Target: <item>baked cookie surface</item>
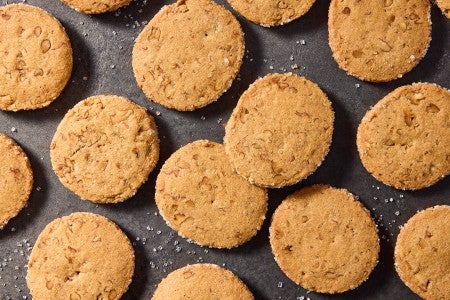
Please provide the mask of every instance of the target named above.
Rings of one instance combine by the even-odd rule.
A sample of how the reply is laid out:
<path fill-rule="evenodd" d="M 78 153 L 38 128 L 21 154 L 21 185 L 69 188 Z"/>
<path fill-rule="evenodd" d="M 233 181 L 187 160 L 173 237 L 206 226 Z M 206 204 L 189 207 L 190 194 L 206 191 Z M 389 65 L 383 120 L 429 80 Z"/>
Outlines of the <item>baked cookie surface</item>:
<path fill-rule="evenodd" d="M 233 171 L 225 152 L 223 145 L 204 140 L 199 140 L 185 146 L 176 151 L 163 165 L 157 178 L 156 185 L 155 200 L 161 215 L 171 228 L 177 231 L 179 235 L 192 240 L 199 245 L 220 248 L 230 248 L 240 245 L 254 237 L 263 223 L 267 209 L 267 190 L 252 185 Z"/>
<path fill-rule="evenodd" d="M 89 14 L 97 14 L 114 11 L 121 7 L 129 4 L 133 0 L 94 0 L 96 1 L 90 0 L 60 0 L 64 3 L 68 5 L 77 11 L 82 13 Z"/>
<path fill-rule="evenodd" d="M 435 2 L 437 5 L 441 10 L 444 15 L 448 18 L 450 18 L 450 1 L 448 0 L 435 0 Z"/>
<path fill-rule="evenodd" d="M 364 0 L 360 1 L 346 0 L 332 0 L 330 5 L 328 22 L 329 36 L 329 43 L 333 53 L 333 57 L 341 69 L 362 80 L 374 82 L 386 82 L 401 77 L 415 67 L 424 56 L 431 40 L 430 1 L 426 0 Z"/>
<path fill-rule="evenodd" d="M 243 93 L 228 122 L 225 129 L 224 145 L 230 161 L 237 173 L 256 185 L 264 187 L 281 187 L 291 185 L 305 178 L 317 169 L 329 151 L 333 130 L 334 114 L 330 102 L 324 92 L 314 83 L 303 77 L 289 73 L 284 74 L 270 74 L 256 81 Z"/>
<path fill-rule="evenodd" d="M 397 88 L 382 99 L 370 110 L 366 113 L 359 126 L 357 136 L 357 148 L 364 167 L 378 180 L 397 189 L 414 190 L 428 187 L 450 173 L 450 128 L 448 124 L 450 117 L 450 92 L 438 85 L 426 83 L 417 83 Z"/>
<path fill-rule="evenodd" d="M 63 185 L 84 199 L 99 203 L 115 203 L 123 201 L 134 195 L 139 187 L 147 180 L 149 174 L 155 167 L 159 157 L 159 145 L 158 132 L 153 117 L 142 107 L 125 98 L 111 95 L 99 95 L 85 99 L 69 110 L 59 125 L 51 143 L 50 155 L 53 169 Z"/>
<path fill-rule="evenodd" d="M 172 272 L 160 282 L 151 300 L 162 300 L 171 299 L 175 300 L 188 299 L 232 299 L 253 300 L 254 298 L 252 294 L 244 283 L 236 276 L 232 272 L 213 264 L 196 264 L 192 265 L 188 265 Z"/>
<path fill-rule="evenodd" d="M 175 4 L 166 6 L 158 13 L 154 17 L 139 35 L 133 49 L 132 63 L 135 77 L 139 86 L 150 100 L 167 107 L 182 111 L 191 111 L 202 107 L 218 99 L 231 85 L 241 66 L 244 52 L 244 35 L 239 23 L 233 15 L 223 7 L 209 0 L 180 0 Z"/>
<path fill-rule="evenodd" d="M 119 227 L 105 217 L 91 213 L 78 212 L 55 220 L 46 226 L 37 239 L 30 256 L 26 281 L 34 300 L 61 299 L 119 299 L 127 290 L 133 276 L 135 263 L 134 258 L 134 251 L 129 240 Z"/>
<path fill-rule="evenodd" d="M 31 192 L 33 184 L 33 174 L 30 163 L 27 156 L 18 144 L 12 139 L 0 132 L 0 230 L 4 227 L 11 218 L 15 217 L 27 202 Z"/>
<path fill-rule="evenodd" d="M 322 293 L 341 293 L 355 288 L 365 281 L 377 263 L 379 250 L 379 241 L 376 226 L 369 213 L 347 190 L 334 188 L 322 185 L 314 185 L 300 190 L 286 198 L 275 211 L 270 228 L 270 242 L 276 261 L 284 273 L 292 280 L 306 289 Z"/>
<path fill-rule="evenodd" d="M 402 280 L 411 290 L 424 299 L 450 299 L 450 274 L 448 270 L 450 269 L 450 241 L 449 237 L 450 227 L 450 206 L 446 205 L 432 207 L 419 212 L 409 219 L 400 232 L 398 236 L 395 248 L 395 264 L 397 272 Z"/>
<path fill-rule="evenodd" d="M 68 37 L 59 21 L 47 12 L 37 7 L 21 4 L 10 4 L 0 8 L 0 109 L 11 111 L 39 109 L 47 106 L 58 97 L 66 85 L 71 75 L 73 62 L 71 45 Z"/>
<path fill-rule="evenodd" d="M 254 0 L 250 1 L 236 0 L 227 0 L 236 11 L 247 19 L 253 22 L 267 27 L 285 24 L 299 18 L 308 12 L 312 5 L 314 4 L 315 0 L 286 0 L 282 1 L 276 0 Z"/>

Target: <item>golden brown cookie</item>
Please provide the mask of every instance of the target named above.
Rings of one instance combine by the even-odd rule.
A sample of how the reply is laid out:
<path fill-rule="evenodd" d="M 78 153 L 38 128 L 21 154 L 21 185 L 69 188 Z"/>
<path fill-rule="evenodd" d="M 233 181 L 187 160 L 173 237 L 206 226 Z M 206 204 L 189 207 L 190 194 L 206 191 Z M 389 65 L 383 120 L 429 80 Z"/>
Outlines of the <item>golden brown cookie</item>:
<path fill-rule="evenodd" d="M 154 169 L 159 157 L 159 142 L 157 129 L 153 117 L 148 114 L 145 108 L 141 107 L 125 98 L 111 95 L 99 95 L 85 99 L 69 110 L 59 125 L 53 138 L 50 151 L 52 166 L 63 185 L 84 199 L 99 203 L 115 203 L 123 201 L 134 195 L 139 187 L 146 181 L 150 172 Z"/>
<path fill-rule="evenodd" d="M 15 217 L 26 204 L 31 192 L 33 184 L 33 175 L 30 163 L 26 155 L 19 145 L 17 145 L 15 141 L 2 133 L 0 133 L 0 230 L 4 227 L 11 218 Z"/>
<path fill-rule="evenodd" d="M 129 4 L 133 0 L 94 0 L 96 1 L 90 0 L 60 0 L 72 8 L 79 12 L 87 14 L 97 14 L 114 11 L 121 7 Z"/>
<path fill-rule="evenodd" d="M 173 153 L 163 166 L 157 178 L 155 197 L 157 205 L 161 215 L 171 227 L 184 237 L 192 240 L 199 245 L 220 248 L 230 248 L 240 245 L 253 237 L 262 226 L 267 209 L 267 190 L 252 185 L 233 171 L 225 152 L 223 145 L 204 140 L 199 140 L 185 146 Z"/>
<path fill-rule="evenodd" d="M 359 126 L 357 136 L 357 146 L 361 160 L 365 168 L 377 179 L 388 185 L 405 190 L 414 190 L 424 188 L 433 184 L 450 173 L 450 129 L 449 125 L 450 113 L 450 92 L 434 84 L 424 83 L 418 83 L 400 87 L 387 95 L 382 99 L 370 110 L 366 113 Z"/>
<path fill-rule="evenodd" d="M 444 15 L 448 18 L 450 18 L 450 0 L 435 0 L 435 2 L 437 5 L 441 10 Z"/>
<path fill-rule="evenodd" d="M 341 68 L 349 74 L 362 80 L 374 82 L 386 82 L 401 77 L 415 67 L 424 56 L 426 52 L 431 39 L 430 5 L 429 0 L 362 0 L 358 1 L 350 0 L 332 0 L 330 5 L 328 22 L 329 36 L 329 42 L 335 60 Z"/>
<path fill-rule="evenodd" d="M 316 185 L 304 188 L 287 197 L 275 211 L 270 228 L 270 242 L 276 261 L 284 273 L 292 280 L 306 289 L 322 293 L 341 293 L 355 288 L 365 281 L 377 263 L 379 248 L 379 241 L 376 226 L 369 213 L 347 190 L 334 188 L 323 185 Z"/>
<path fill-rule="evenodd" d="M 308 12 L 312 5 L 314 4 L 315 0 L 253 0 L 249 1 L 237 0 L 228 0 L 229 3 L 236 11 L 247 19 L 262 26 L 268 27 L 286 24 L 294 20 L 299 18 Z"/>
<path fill-rule="evenodd" d="M 314 83 L 305 78 L 291 73 L 285 74 L 270 74 L 256 81 L 243 93 L 226 126 L 224 141 L 226 151 L 233 166 L 237 172 L 254 184 L 265 187 L 281 187 L 294 184 L 305 178 L 317 169 L 328 152 L 332 137 L 333 130 L 334 114 L 329 100 L 322 90 Z"/>
<path fill-rule="evenodd" d="M 169 299 L 173 300 L 192 299 L 230 299 L 253 300 L 254 298 L 252 294 L 244 283 L 236 276 L 232 272 L 213 264 L 196 264 L 192 265 L 188 265 L 172 272 L 160 282 L 151 300 L 165 300 Z"/>
<path fill-rule="evenodd" d="M 106 218 L 96 214 L 80 212 L 56 219 L 47 225 L 37 239 L 30 256 L 26 281 L 34 300 L 61 299 L 119 299 L 127 290 L 133 276 L 135 264 L 134 257 L 134 251 L 128 239 L 118 226 Z"/>
<path fill-rule="evenodd" d="M 37 109 L 47 106 L 58 97 L 70 78 L 72 70 L 72 50 L 69 39 L 62 26 L 57 19 L 42 9 L 33 6 L 21 4 L 12 4 L 0 7 L 0 109 L 11 111 Z"/>
<path fill-rule="evenodd" d="M 395 248 L 395 265 L 397 272 L 402 280 L 411 290 L 424 299 L 450 299 L 450 240 L 449 236 L 450 230 L 450 206 L 445 205 L 429 208 L 416 214 L 408 220 L 401 230 L 398 236 Z"/>
<path fill-rule="evenodd" d="M 133 50 L 132 63 L 135 77 L 137 82 L 148 98 L 166 107 L 182 111 L 191 111 L 204 106 L 218 99 L 231 85 L 241 66 L 244 52 L 244 36 L 239 23 L 229 11 L 210 0 L 179 0 L 174 4 L 166 6 L 151 20 L 138 37 Z"/>

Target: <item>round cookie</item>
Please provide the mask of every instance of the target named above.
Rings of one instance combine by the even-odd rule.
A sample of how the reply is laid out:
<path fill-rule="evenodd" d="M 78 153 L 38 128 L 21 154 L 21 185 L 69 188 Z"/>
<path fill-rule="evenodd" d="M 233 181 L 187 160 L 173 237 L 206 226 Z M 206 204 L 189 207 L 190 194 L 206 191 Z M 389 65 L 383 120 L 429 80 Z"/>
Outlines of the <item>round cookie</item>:
<path fill-rule="evenodd" d="M 416 214 L 408 220 L 401 230 L 398 236 L 395 248 L 395 265 L 397 272 L 402 280 L 411 290 L 424 299 L 450 299 L 450 241 L 449 237 L 450 227 L 450 206 L 445 205 L 429 208 Z"/>
<path fill-rule="evenodd" d="M 378 255 L 380 249 L 376 226 L 369 213 L 347 190 L 334 188 L 322 185 L 317 185 L 304 188 L 287 197 L 275 211 L 270 228 L 270 243 L 276 261 L 284 273 L 292 280 L 306 289 L 322 293 L 341 293 L 355 288 L 368 278 L 377 263 Z"/>
<path fill-rule="evenodd" d="M 79 212 L 55 220 L 48 224 L 39 236 L 31 253 L 28 265 L 28 271 L 26 279 L 32 298 L 36 300 L 45 299 L 118 299 L 126 292 L 133 276 L 135 264 L 134 257 L 134 251 L 129 240 L 117 225 L 104 217 L 96 214 Z"/>
<path fill-rule="evenodd" d="M 222 145 L 204 140 L 199 140 L 185 146 L 174 152 L 162 167 L 156 181 L 155 200 L 161 215 L 172 228 L 181 236 L 192 240 L 199 245 L 220 248 L 229 248 L 237 246 L 251 239 L 261 227 L 265 218 L 268 198 L 266 190 L 252 185 L 233 171 Z"/>
<path fill-rule="evenodd" d="M 21 4 L 12 4 L 0 7 L 0 64 L 0 109 L 12 111 L 38 109 L 47 106 L 59 96 L 71 76 L 73 62 L 71 45 L 68 37 L 59 21 L 42 9 L 33 6 Z"/>
<path fill-rule="evenodd" d="M 0 217 L 0 230 L 4 227 L 10 219 L 16 216 L 25 205 L 30 195 L 33 184 L 33 173 L 28 158 L 19 145 L 17 145 L 15 141 L 4 134 L 0 133 Z"/>
<path fill-rule="evenodd" d="M 98 203 L 115 203 L 123 201 L 134 195 L 139 187 L 146 181 L 150 172 L 154 169 L 159 157 L 159 142 L 157 129 L 153 117 L 148 114 L 145 108 L 141 107 L 125 98 L 111 95 L 98 95 L 83 100 L 67 112 L 57 129 L 52 141 L 50 152 L 52 167 L 64 186 L 78 195 L 83 199 Z"/>
<path fill-rule="evenodd" d="M 450 1 L 448 0 L 435 0 L 435 2 L 442 12 L 447 18 L 450 18 Z"/>
<path fill-rule="evenodd" d="M 415 67 L 424 56 L 426 52 L 431 39 L 430 5 L 429 0 L 363 0 L 359 1 L 347 0 L 332 0 L 330 5 L 328 22 L 329 36 L 329 43 L 335 60 L 341 68 L 349 74 L 362 80 L 374 82 L 386 82 L 401 77 Z"/>
<path fill-rule="evenodd" d="M 294 20 L 299 18 L 308 12 L 312 5 L 314 4 L 315 0 L 254 0 L 250 1 L 234 0 L 228 0 L 229 3 L 236 11 L 247 19 L 262 26 L 268 27 L 286 24 Z"/>
<path fill-rule="evenodd" d="M 305 78 L 291 73 L 285 74 L 270 74 L 254 82 L 242 95 L 225 128 L 224 144 L 231 163 L 237 172 L 254 184 L 264 187 L 281 187 L 294 184 L 305 178 L 317 169 L 328 152 L 332 137 L 333 130 L 334 114 L 329 100 L 322 90 L 314 83 Z"/>
<path fill-rule="evenodd" d="M 60 0 L 64 3 L 68 5 L 72 8 L 79 12 L 87 14 L 99 14 L 116 10 L 121 7 L 129 4 L 133 0 L 98 0 L 94 1 L 90 0 Z"/>
<path fill-rule="evenodd" d="M 418 83 L 397 88 L 382 99 L 370 110 L 366 113 L 359 126 L 357 136 L 357 146 L 361 160 L 365 168 L 378 180 L 397 189 L 414 190 L 428 187 L 450 173 L 450 129 L 448 122 L 450 115 L 450 92 L 434 84 L 422 83 Z"/>
<path fill-rule="evenodd" d="M 230 271 L 213 264 L 196 264 L 183 267 L 172 272 L 160 282 L 151 300 L 182 299 L 230 299 L 253 300 L 254 298 L 252 294 L 244 283 Z"/>
<path fill-rule="evenodd" d="M 135 77 L 138 84 L 148 98 L 164 106 L 181 111 L 191 111 L 202 107 L 218 99 L 231 85 L 241 66 L 244 52 L 244 36 L 239 23 L 233 15 L 226 9 L 210 0 L 179 0 L 174 4 L 166 6 L 158 13 L 154 17 L 139 35 L 133 48 L 132 63 Z"/>

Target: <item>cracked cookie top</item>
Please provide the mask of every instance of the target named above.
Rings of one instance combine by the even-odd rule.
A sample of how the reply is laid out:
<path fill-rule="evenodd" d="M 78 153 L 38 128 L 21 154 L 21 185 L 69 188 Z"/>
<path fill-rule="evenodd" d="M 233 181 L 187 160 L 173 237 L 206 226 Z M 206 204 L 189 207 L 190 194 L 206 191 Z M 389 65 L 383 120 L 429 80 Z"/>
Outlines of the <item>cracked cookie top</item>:
<path fill-rule="evenodd" d="M 37 109 L 47 106 L 59 96 L 71 76 L 73 62 L 71 45 L 68 37 L 59 21 L 42 9 L 33 6 L 21 4 L 11 4 L 0 8 L 0 109 L 12 111 Z"/>
<path fill-rule="evenodd" d="M 111 95 L 98 95 L 83 100 L 68 111 L 59 125 L 53 138 L 50 151 L 52 166 L 63 185 L 84 199 L 99 203 L 115 203 L 123 201 L 134 195 L 139 187 L 146 181 L 149 174 L 155 166 L 159 157 L 159 142 L 157 130 L 153 117 L 148 114 L 145 108 L 141 107 L 125 98 Z"/>

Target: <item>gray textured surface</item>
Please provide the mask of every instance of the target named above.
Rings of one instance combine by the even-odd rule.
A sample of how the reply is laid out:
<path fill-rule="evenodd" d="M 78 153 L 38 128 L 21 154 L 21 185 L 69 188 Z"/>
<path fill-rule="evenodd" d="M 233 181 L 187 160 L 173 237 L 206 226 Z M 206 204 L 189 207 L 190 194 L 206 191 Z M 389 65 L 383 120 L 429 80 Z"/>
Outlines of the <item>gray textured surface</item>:
<path fill-rule="evenodd" d="M 71 80 L 61 96 L 50 107 L 36 111 L 14 113 L 0 112 L 0 131 L 5 132 L 19 142 L 30 157 L 35 176 L 35 185 L 28 206 L 0 232 L 0 299 L 30 299 L 25 281 L 27 258 L 30 248 L 45 225 L 55 218 L 77 211 L 89 211 L 101 214 L 119 224 L 133 242 L 136 253 L 136 272 L 129 291 L 123 299 L 149 299 L 157 283 L 171 271 L 189 263 L 210 262 L 225 266 L 245 281 L 258 299 L 299 299 L 303 296 L 316 299 L 415 299 L 414 295 L 401 282 L 393 268 L 393 249 L 399 226 L 418 210 L 438 204 L 450 204 L 450 176 L 430 188 L 414 192 L 401 192 L 385 186 L 374 179 L 363 168 L 358 157 L 355 144 L 356 127 L 367 109 L 395 87 L 419 81 L 435 82 L 450 89 L 450 21 L 444 17 L 436 7 L 432 7 L 433 38 L 429 52 L 416 68 L 401 79 L 386 84 L 369 84 L 348 76 L 333 61 L 327 41 L 327 12 L 329 0 L 317 0 L 311 11 L 299 20 L 281 27 L 269 29 L 260 27 L 238 17 L 245 31 L 247 53 L 238 79 L 233 83 L 232 88 L 215 103 L 195 112 L 183 113 L 168 110 L 148 101 L 136 84 L 132 74 L 131 55 L 134 40 L 142 29 L 142 23 L 149 20 L 166 2 L 159 0 L 136 0 L 129 6 L 116 13 L 93 16 L 79 14 L 56 0 L 28 0 L 27 3 L 44 8 L 60 20 L 67 30 L 74 49 L 74 70 Z M 270 204 L 266 222 L 256 237 L 242 246 L 232 250 L 212 250 L 190 244 L 167 227 L 157 212 L 154 200 L 154 183 L 159 168 L 172 152 L 189 142 L 199 139 L 209 139 L 221 142 L 224 134 L 223 125 L 228 118 L 240 95 L 257 77 L 274 71 L 279 72 L 290 71 L 303 75 L 317 83 L 329 95 L 336 113 L 335 132 L 331 150 L 322 166 L 306 180 L 292 187 L 270 191 Z M 284 276 L 273 259 L 268 240 L 269 221 L 274 210 L 284 197 L 299 188 L 313 183 L 325 183 L 349 189 L 370 209 L 379 226 L 381 243 L 380 262 L 367 282 L 354 291 L 334 296 L 307 293 Z M 125 96 L 148 109 L 156 118 L 161 140 L 161 158 L 157 168 L 135 197 L 119 205 L 97 205 L 81 200 L 61 185 L 51 168 L 49 154 L 49 144 L 57 126 L 67 110 L 86 97 L 102 93 L 109 93 Z M 297 64 L 299 69 L 291 70 L 292 64 Z M 7 0 L 0 0 L 2 6 Z"/>

